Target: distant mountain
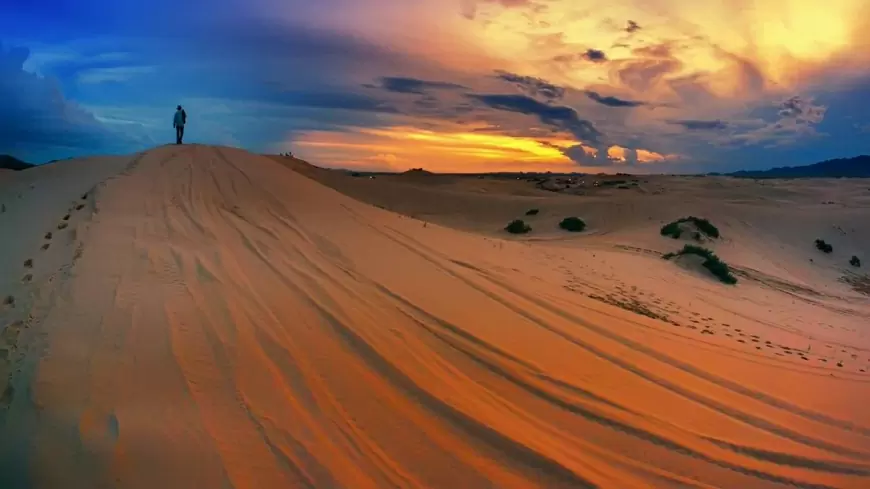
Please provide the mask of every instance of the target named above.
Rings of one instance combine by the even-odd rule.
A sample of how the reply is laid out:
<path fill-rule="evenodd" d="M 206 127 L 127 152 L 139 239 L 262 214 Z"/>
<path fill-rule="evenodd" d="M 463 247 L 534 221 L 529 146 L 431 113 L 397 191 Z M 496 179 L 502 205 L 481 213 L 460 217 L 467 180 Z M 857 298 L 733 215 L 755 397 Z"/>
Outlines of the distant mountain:
<path fill-rule="evenodd" d="M 740 171 L 729 174 L 731 176 L 749 178 L 870 178 L 870 155 L 863 155 L 851 158 L 835 159 L 805 166 L 775 168 L 763 171 Z"/>
<path fill-rule="evenodd" d="M 19 160 L 18 159 L 8 155 L 0 155 L 0 169 L 12 170 L 19 171 L 27 169 L 35 166 Z"/>

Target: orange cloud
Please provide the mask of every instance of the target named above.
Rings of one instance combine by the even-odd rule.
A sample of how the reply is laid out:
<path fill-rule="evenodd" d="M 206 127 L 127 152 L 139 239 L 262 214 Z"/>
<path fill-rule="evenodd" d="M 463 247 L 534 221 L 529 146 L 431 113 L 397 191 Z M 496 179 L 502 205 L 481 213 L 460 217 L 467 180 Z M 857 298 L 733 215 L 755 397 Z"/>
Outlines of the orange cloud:
<path fill-rule="evenodd" d="M 486 20 L 473 25 L 478 35 L 480 50 L 514 64 L 515 69 L 580 88 L 608 78 L 608 64 L 588 62 L 576 55 L 590 49 L 602 49 L 613 62 L 624 62 L 637 58 L 633 48 L 671 43 L 674 59 L 679 62 L 668 75 L 674 78 L 702 73 L 717 95 L 733 98 L 747 95 L 740 89 L 746 84 L 746 67 L 758 72 L 772 90 L 788 89 L 804 82 L 808 74 L 830 64 L 833 71 L 849 57 L 855 58 L 854 65 L 865 73 L 870 71 L 870 54 L 861 46 L 866 43 L 866 19 L 870 14 L 870 5 L 864 0 L 753 0 L 749 9 L 745 2 L 699 2 L 695 0 L 665 0 L 654 2 L 635 0 L 594 0 L 579 5 L 569 1 L 553 1 L 538 9 L 505 8 L 497 3 L 486 3 L 479 7 L 479 15 Z M 578 60 L 567 65 L 557 62 L 542 66 L 540 43 L 542 39 L 550 39 L 547 55 L 556 60 L 569 58 Z M 636 22 L 637 30 L 631 33 L 626 27 L 628 19 Z M 609 19 L 625 19 L 620 23 Z"/>

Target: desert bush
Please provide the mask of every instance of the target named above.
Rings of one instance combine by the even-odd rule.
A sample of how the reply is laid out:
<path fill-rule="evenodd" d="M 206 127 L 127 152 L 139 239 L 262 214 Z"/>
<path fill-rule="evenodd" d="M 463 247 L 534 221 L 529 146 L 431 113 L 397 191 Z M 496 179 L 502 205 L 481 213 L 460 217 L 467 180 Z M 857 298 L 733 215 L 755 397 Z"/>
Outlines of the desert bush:
<path fill-rule="evenodd" d="M 538 215 L 540 211 L 538 210 L 540 209 L 531 209 L 526 212 L 527 217 L 528 216 L 531 216 Z"/>
<path fill-rule="evenodd" d="M 604 181 L 600 181 L 599 185 L 603 187 L 610 186 L 617 186 L 626 184 L 628 182 L 625 180 L 602 180 Z"/>
<path fill-rule="evenodd" d="M 585 229 L 586 225 L 584 221 L 577 217 L 567 217 L 560 222 L 559 227 L 564 230 L 572 232 L 581 232 Z"/>
<path fill-rule="evenodd" d="M 682 231 L 679 226 L 679 221 L 675 221 L 665 225 L 661 229 L 661 235 L 670 237 L 674 239 L 678 239 L 682 236 Z"/>
<path fill-rule="evenodd" d="M 849 263 L 854 267 L 861 267 L 861 261 L 858 257 L 853 255 L 851 258 Z"/>
<path fill-rule="evenodd" d="M 694 245 L 686 244 L 683 249 L 677 252 L 665 254 L 663 258 L 669 260 L 676 257 L 690 254 L 700 256 L 704 258 L 703 266 L 721 281 L 724 283 L 732 285 L 737 283 L 737 278 L 731 272 L 729 266 L 718 257 L 715 253 L 708 249 Z"/>
<path fill-rule="evenodd" d="M 531 227 L 522 220 L 514 220 L 505 227 L 506 231 L 512 234 L 523 234 L 527 233 L 531 231 Z"/>
<path fill-rule="evenodd" d="M 693 224 L 704 234 L 713 238 L 720 238 L 720 233 L 718 228 L 705 218 L 700 218 L 693 216 L 685 217 L 667 224 L 661 228 L 661 234 L 664 236 L 668 236 L 678 240 L 683 234 L 679 224 L 689 222 Z M 695 234 L 695 239 L 699 239 L 701 237 Z"/>
<path fill-rule="evenodd" d="M 824 240 L 820 239 L 816 239 L 815 241 L 815 245 L 817 249 L 825 253 L 832 253 L 833 249 L 832 245 L 828 244 Z"/>

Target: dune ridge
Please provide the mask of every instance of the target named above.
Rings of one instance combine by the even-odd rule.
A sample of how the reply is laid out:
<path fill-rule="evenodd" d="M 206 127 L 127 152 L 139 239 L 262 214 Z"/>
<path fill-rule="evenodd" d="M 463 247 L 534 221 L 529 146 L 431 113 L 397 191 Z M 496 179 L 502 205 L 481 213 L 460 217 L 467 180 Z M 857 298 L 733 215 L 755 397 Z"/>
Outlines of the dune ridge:
<path fill-rule="evenodd" d="M 801 295 L 793 306 L 788 295 L 759 296 L 763 284 L 732 291 L 675 269 L 658 256 L 597 246 L 587 249 L 567 242 L 501 239 L 443 227 L 365 204 L 324 186 L 271 159 L 228 148 L 171 145 L 113 163 L 119 174 L 89 192 L 85 217 L 71 217 L 70 259 L 59 279 L 34 281 L 26 338 L 0 422 L 0 487 L 232 487 L 236 488 L 341 487 L 861 488 L 870 486 L 870 420 L 863 405 L 870 396 L 870 377 L 855 365 L 867 363 L 867 302 Z M 814 323 L 835 322 L 841 329 L 812 337 L 815 353 L 797 350 L 810 323 L 786 330 L 776 319 L 761 320 L 775 299 L 797 317 L 812 311 Z M 668 321 L 633 313 L 622 303 L 642 299 L 631 289 L 656 290 L 655 283 L 673 290 L 643 295 Z M 705 314 L 677 313 L 677 301 L 710 300 L 694 307 Z"/>

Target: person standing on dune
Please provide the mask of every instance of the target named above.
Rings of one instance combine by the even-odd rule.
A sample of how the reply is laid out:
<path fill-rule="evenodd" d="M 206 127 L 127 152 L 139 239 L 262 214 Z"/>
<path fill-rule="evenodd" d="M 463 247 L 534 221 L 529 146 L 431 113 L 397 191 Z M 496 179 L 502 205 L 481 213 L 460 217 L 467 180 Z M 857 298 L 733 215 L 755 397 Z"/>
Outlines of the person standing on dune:
<path fill-rule="evenodd" d="M 173 126 L 176 130 L 176 134 L 177 140 L 176 144 L 183 144 L 184 129 L 186 122 L 186 113 L 180 104 L 178 105 L 174 118 Z"/>

